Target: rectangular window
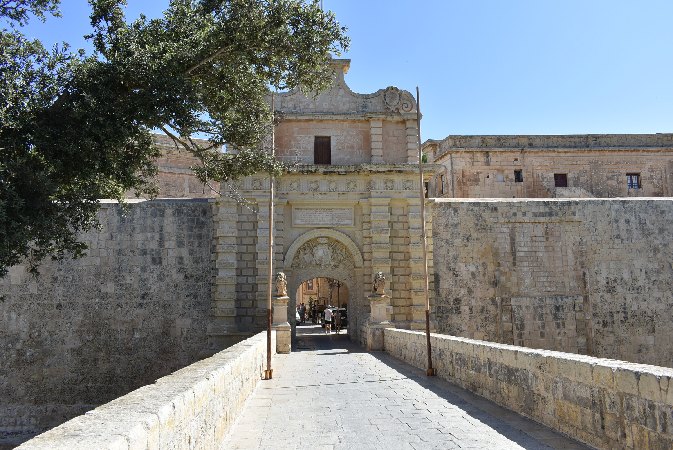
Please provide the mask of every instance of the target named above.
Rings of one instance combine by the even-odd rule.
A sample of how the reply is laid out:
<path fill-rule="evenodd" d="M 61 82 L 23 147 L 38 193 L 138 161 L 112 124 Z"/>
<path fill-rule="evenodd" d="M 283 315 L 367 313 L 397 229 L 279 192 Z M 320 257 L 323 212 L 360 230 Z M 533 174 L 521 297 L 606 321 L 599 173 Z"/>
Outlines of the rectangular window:
<path fill-rule="evenodd" d="M 568 187 L 567 176 L 567 174 L 560 174 L 556 173 L 555 175 L 554 173 L 554 179 L 555 187 Z"/>
<path fill-rule="evenodd" d="M 314 164 L 319 165 L 331 165 L 331 136 L 315 136 L 314 143 Z"/>
<path fill-rule="evenodd" d="M 523 182 L 523 174 L 522 170 L 514 170 L 514 181 L 519 183 Z"/>
<path fill-rule="evenodd" d="M 640 189 L 641 187 L 640 178 L 640 174 L 638 173 L 628 173 L 626 174 L 627 180 L 627 185 L 628 189 Z"/>

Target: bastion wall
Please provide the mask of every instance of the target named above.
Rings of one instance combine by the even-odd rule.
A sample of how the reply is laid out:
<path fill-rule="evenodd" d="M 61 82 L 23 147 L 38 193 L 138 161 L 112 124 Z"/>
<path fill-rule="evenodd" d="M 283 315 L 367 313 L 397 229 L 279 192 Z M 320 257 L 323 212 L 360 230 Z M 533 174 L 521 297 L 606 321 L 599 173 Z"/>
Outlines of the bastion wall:
<path fill-rule="evenodd" d="M 258 309 L 235 303 L 231 308 L 221 309 L 223 287 L 233 284 L 232 300 L 247 294 L 263 275 L 250 276 L 231 268 L 225 230 L 236 230 L 236 249 L 245 244 L 239 227 L 222 220 L 223 201 L 191 199 L 131 203 L 126 210 L 116 203 L 104 203 L 100 212 L 101 229 L 83 235 L 91 250 L 82 260 L 45 261 L 37 280 L 16 266 L 0 284 L 0 444 L 53 426 L 223 349 L 227 337 L 243 338 L 257 329 L 243 329 L 244 318 L 258 317 Z M 433 322 L 438 332 L 474 339 L 673 367 L 673 337 L 671 255 L 673 236 L 673 200 L 649 199 L 429 200 L 432 226 Z M 402 328 L 412 328 L 416 303 L 411 301 L 410 313 L 395 305 L 406 299 L 393 262 L 390 287 L 393 323 Z M 282 217 L 293 212 L 279 205 L 277 226 L 278 240 L 288 246 L 298 238 Z M 385 235 L 387 244 L 376 244 L 376 261 L 396 261 L 396 242 Z M 295 259 L 278 265 L 298 282 L 318 274 L 291 264 Z M 352 269 L 355 291 L 369 292 L 361 262 L 354 261 Z M 313 246 L 329 245 L 344 234 L 330 229 L 307 232 L 327 242 Z M 348 254 L 363 253 L 368 260 L 369 243 L 354 238 Z M 354 324 L 366 320 L 367 310 L 352 310 Z M 222 326 L 223 311 L 232 314 L 232 325 Z M 414 282 L 404 287 L 415 292 Z M 229 219 L 246 219 L 230 213 Z M 307 246 L 315 241 L 305 237 Z"/>
<path fill-rule="evenodd" d="M 101 228 L 82 236 L 89 246 L 88 256 L 77 260 L 43 261 L 38 278 L 33 278 L 22 266 L 14 267 L 0 283 L 0 443 L 25 440 L 25 436 L 51 427 L 146 384 L 208 355 L 206 329 L 211 305 L 212 265 L 211 254 L 212 232 L 212 205 L 206 200 L 159 200 L 129 204 L 127 210 L 115 203 L 104 203 L 99 213 Z"/>
<path fill-rule="evenodd" d="M 648 198 L 644 199 L 505 200 L 469 201 L 443 199 L 435 201 L 433 210 L 436 328 L 442 333 L 481 340 L 673 367 L 673 269 L 671 263 L 673 240 L 673 200 Z"/>

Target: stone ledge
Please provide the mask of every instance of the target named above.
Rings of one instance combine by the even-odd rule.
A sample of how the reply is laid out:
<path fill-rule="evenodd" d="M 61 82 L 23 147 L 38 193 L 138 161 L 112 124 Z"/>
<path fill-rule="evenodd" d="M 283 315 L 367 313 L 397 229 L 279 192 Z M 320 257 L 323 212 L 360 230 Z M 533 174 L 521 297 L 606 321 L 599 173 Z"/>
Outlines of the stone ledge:
<path fill-rule="evenodd" d="M 88 448 L 105 449 L 168 448 L 217 448 L 253 390 L 262 376 L 266 357 L 266 332 L 262 332 L 212 356 L 159 379 L 154 384 L 145 386 L 44 433 L 18 447 L 23 450 Z"/>
<path fill-rule="evenodd" d="M 593 446 L 600 448 L 671 448 L 673 441 L 673 427 L 668 419 L 673 416 L 673 369 L 662 367 L 546 350 L 533 349 L 432 333 L 433 365 L 441 377 L 510 409 Z M 427 368 L 425 333 L 386 328 L 384 338 L 385 351 L 406 362 L 422 369 Z"/>

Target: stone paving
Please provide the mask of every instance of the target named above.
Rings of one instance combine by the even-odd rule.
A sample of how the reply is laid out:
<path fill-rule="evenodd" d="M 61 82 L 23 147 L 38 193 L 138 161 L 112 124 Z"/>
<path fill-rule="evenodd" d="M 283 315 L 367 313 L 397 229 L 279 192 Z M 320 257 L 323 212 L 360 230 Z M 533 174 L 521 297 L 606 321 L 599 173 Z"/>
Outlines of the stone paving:
<path fill-rule="evenodd" d="M 433 449 L 583 449 L 588 448 L 549 429 L 435 377 L 426 377 L 424 372 L 403 363 L 382 352 L 367 353 L 344 334 L 325 335 L 319 325 L 298 326 L 298 344 L 292 354 L 276 356 L 273 380 L 261 381 L 223 444 L 225 449 L 351 449 L 355 450 L 394 449 L 426 450 Z"/>

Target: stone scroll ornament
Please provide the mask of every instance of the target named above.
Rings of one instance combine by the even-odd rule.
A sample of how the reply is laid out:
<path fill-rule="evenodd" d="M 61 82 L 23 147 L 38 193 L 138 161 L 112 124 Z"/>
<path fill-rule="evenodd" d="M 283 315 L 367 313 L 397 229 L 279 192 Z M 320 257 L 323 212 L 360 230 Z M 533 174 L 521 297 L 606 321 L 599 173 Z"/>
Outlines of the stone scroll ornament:
<path fill-rule="evenodd" d="M 275 275 L 276 295 L 279 297 L 283 297 L 287 296 L 287 281 L 286 276 L 283 272 L 279 272 Z"/>
<path fill-rule="evenodd" d="M 386 88 L 383 94 L 385 107 L 394 112 L 411 112 L 414 108 L 414 100 L 408 92 L 402 91 L 396 87 L 391 86 Z"/>
<path fill-rule="evenodd" d="M 385 284 L 386 280 L 384 275 L 383 272 L 377 272 L 374 277 L 373 286 L 374 293 L 380 295 L 384 295 L 385 293 Z"/>

